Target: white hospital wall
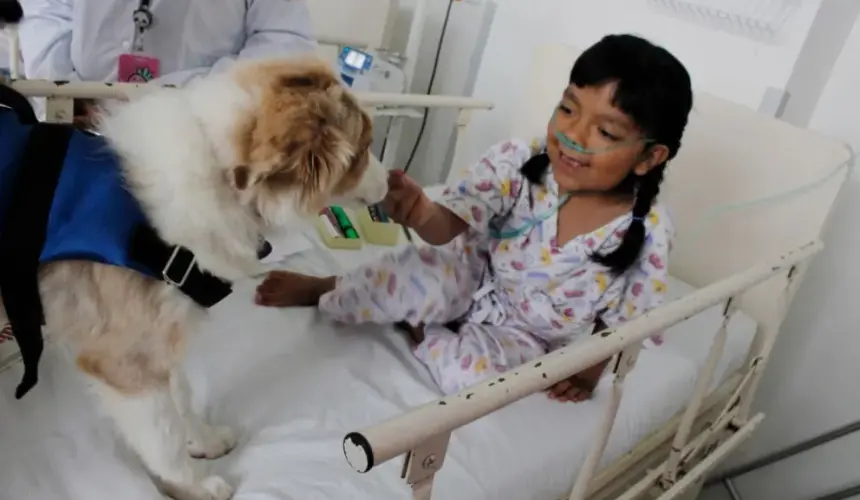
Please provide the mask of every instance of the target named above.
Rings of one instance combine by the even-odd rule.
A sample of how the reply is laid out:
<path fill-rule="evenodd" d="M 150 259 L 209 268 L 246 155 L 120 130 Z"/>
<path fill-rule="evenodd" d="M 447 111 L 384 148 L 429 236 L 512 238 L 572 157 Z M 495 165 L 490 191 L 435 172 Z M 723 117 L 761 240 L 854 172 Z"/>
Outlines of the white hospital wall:
<path fill-rule="evenodd" d="M 311 17 L 317 36 L 323 39 L 351 42 L 358 42 L 374 48 L 387 45 L 390 37 L 392 14 L 397 7 L 397 0 L 307 0 Z"/>
<path fill-rule="evenodd" d="M 860 419 L 860 392 L 856 389 L 860 376 L 860 331 L 858 327 L 857 287 L 860 282 L 860 262 L 857 250 L 860 246 L 860 179 L 856 173 L 848 182 L 837 206 L 825 242 L 825 249 L 812 266 L 788 316 L 762 384 L 756 407 L 767 414 L 767 419 L 741 454 L 752 457 L 792 444 Z M 856 434 L 737 479 L 735 484 L 745 499 L 805 500 L 860 482 L 860 434 Z M 855 6 L 854 24 L 809 122 L 809 128 L 843 139 L 860 152 L 860 27 Z M 846 4 L 857 0 L 837 0 Z"/>
<path fill-rule="evenodd" d="M 787 82 L 796 59 L 821 0 L 801 0 L 799 9 L 775 40 L 765 43 L 707 28 L 668 16 L 648 5 L 644 0 L 501 0 L 481 67 L 474 96 L 495 101 L 497 106 L 492 112 L 476 114 L 473 126 L 468 134 L 462 158 L 474 158 L 492 143 L 506 137 L 508 125 L 515 111 L 524 80 L 521 76 L 527 71 L 534 47 L 543 43 L 560 43 L 585 48 L 607 33 L 628 32 L 639 34 L 665 46 L 680 58 L 687 67 L 697 88 L 755 108 L 759 106 L 766 87 L 782 88 Z M 572 61 L 559 61 L 564 65 L 572 65 Z M 559 93 L 566 83 L 559 81 Z"/>

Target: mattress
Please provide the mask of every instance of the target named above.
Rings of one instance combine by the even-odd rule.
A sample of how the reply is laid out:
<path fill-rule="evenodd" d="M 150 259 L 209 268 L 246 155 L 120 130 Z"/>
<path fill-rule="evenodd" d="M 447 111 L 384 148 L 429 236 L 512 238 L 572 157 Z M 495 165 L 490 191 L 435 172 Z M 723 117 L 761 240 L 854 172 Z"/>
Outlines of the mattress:
<path fill-rule="evenodd" d="M 353 471 L 342 456 L 341 443 L 344 434 L 386 419 L 440 396 L 425 369 L 413 357 L 405 337 L 386 326 L 345 327 L 328 322 L 310 308 L 264 309 L 252 304 L 253 281 L 247 281 L 212 312 L 202 332 L 193 339 L 186 368 L 195 392 L 194 404 L 210 421 L 239 427 L 241 438 L 237 449 L 222 459 L 200 464 L 226 477 L 238 487 L 237 500 L 391 499 L 410 498 L 409 488 L 401 482 L 399 459 L 361 475 Z M 40 384 L 25 398 L 17 402 L 12 394 L 22 372 L 18 365 L 0 374 L 0 498 L 127 500 L 160 498 L 137 462 L 114 436 L 109 422 L 95 412 L 82 381 L 56 348 L 49 348 L 42 363 Z M 444 469 L 438 474 L 433 498 L 467 500 L 550 500 L 566 494 L 594 436 L 608 396 L 609 377 L 604 377 L 593 400 L 578 404 L 561 404 L 538 393 L 454 432 Z M 665 345 L 644 350 L 625 386 L 625 394 L 602 462 L 607 465 L 665 422 L 684 406 L 720 321 L 719 306 L 668 330 Z M 714 386 L 743 363 L 756 325 L 750 318 L 739 314 L 730 324 L 728 340 Z M 334 265 L 326 252 L 310 250 L 288 258 L 287 267 L 316 274 L 331 273 Z M 675 280 L 669 286 L 676 297 L 690 292 L 693 288 Z M 367 249 L 348 258 L 355 262 L 373 257 L 375 250 Z"/>

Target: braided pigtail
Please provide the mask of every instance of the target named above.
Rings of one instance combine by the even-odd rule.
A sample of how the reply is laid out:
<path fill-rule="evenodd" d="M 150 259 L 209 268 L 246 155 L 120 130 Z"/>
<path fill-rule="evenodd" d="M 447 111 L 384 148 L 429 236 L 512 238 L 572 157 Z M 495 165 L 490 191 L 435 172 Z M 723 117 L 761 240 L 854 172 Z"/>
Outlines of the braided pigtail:
<path fill-rule="evenodd" d="M 663 163 L 653 168 L 646 174 L 638 177 L 635 193 L 635 199 L 632 211 L 632 219 L 623 237 L 620 245 L 614 250 L 606 254 L 595 254 L 591 256 L 592 260 L 609 268 L 612 273 L 616 275 L 622 274 L 638 260 L 646 238 L 645 221 L 657 196 L 658 196 L 666 165 Z"/>
<path fill-rule="evenodd" d="M 550 158 L 546 151 L 544 151 L 533 156 L 526 161 L 520 169 L 520 171 L 524 178 L 532 185 L 543 185 L 550 166 Z"/>

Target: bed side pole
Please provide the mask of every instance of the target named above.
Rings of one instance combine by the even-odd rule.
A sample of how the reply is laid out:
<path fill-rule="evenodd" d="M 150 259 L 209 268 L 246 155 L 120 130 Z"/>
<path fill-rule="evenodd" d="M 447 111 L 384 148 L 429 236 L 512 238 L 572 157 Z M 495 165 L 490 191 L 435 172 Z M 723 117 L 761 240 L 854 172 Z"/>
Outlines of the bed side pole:
<path fill-rule="evenodd" d="M 568 500 L 584 500 L 587 494 L 594 475 L 602 457 L 617 416 L 618 409 L 622 398 L 624 381 L 635 365 L 642 347 L 641 343 L 630 346 L 621 352 L 613 359 L 613 379 L 610 397 L 607 404 L 604 416 L 601 421 L 599 433 L 590 450 L 585 462 L 580 470 Z"/>
<path fill-rule="evenodd" d="M 431 500 L 433 482 L 436 474 L 444 464 L 451 433 L 445 433 L 433 437 L 409 451 L 405 456 L 401 477 L 409 484 L 413 491 L 412 500 Z"/>
<path fill-rule="evenodd" d="M 709 390 L 713 374 L 722 355 L 727 337 L 727 326 L 738 309 L 736 297 L 729 297 L 723 310 L 723 318 L 720 326 L 709 350 L 705 364 L 701 369 L 697 378 L 694 392 L 684 413 L 672 443 L 667 463 L 667 468 L 661 479 L 661 487 L 670 488 L 678 479 L 681 469 L 682 453 L 686 445 L 702 404 Z"/>
<path fill-rule="evenodd" d="M 759 384 L 767 361 L 775 343 L 781 326 L 785 319 L 792 300 L 798 289 L 809 266 L 810 258 L 806 258 L 792 265 L 785 275 L 786 283 L 780 298 L 780 305 L 777 312 L 778 316 L 772 327 L 763 329 L 761 338 L 756 340 L 753 347 L 758 349 L 754 358 L 759 366 L 752 380 L 741 398 L 739 416 L 743 419 L 750 414 L 752 401 Z"/>
<path fill-rule="evenodd" d="M 710 479 L 705 483 L 706 487 L 735 478 L 786 459 L 854 433 L 860 432 L 860 420 L 858 420 L 829 431 L 766 455 L 740 466 L 730 469 L 719 475 Z"/>

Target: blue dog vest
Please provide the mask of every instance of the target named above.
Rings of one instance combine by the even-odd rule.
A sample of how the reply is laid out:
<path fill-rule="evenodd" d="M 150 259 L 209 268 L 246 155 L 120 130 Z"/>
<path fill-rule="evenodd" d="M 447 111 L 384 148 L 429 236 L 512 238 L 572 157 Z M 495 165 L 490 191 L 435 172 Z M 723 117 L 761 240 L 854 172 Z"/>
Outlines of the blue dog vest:
<path fill-rule="evenodd" d="M 203 307 L 211 307 L 231 293 L 230 284 L 202 271 L 195 265 L 193 254 L 186 249 L 165 243 L 149 224 L 138 202 L 125 187 L 118 157 L 103 137 L 61 124 L 36 123 L 30 114 L 0 106 L 0 289 L 5 309 L 21 351 L 26 373 L 15 394 L 20 399 L 38 382 L 37 369 L 43 346 L 41 327 L 44 323 L 38 284 L 38 265 L 61 260 L 84 260 L 131 269 L 174 285 Z"/>
<path fill-rule="evenodd" d="M 137 227 L 147 221 L 138 203 L 124 187 L 117 157 L 103 137 L 74 129 L 71 134 L 50 209 L 43 247 L 40 252 L 39 263 L 47 263 L 60 260 L 87 260 L 132 269 L 153 277 L 161 277 L 153 270 L 130 257 L 129 247 L 131 237 Z M 23 156 L 26 143 L 33 126 L 22 124 L 15 113 L 8 109 L 0 109 L 0 176 L 0 220 L 3 220 L 13 190 L 20 188 L 15 181 L 24 166 Z M 27 168 L 39 168 L 39 165 L 28 165 Z"/>

